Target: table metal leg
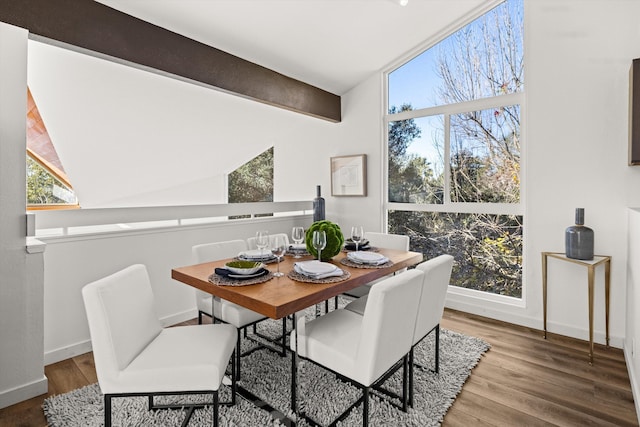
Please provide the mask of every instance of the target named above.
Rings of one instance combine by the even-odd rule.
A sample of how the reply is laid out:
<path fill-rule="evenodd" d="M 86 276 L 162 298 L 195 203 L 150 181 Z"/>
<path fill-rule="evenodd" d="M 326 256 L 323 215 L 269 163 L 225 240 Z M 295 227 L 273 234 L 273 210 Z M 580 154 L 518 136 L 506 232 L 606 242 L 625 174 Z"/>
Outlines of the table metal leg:
<path fill-rule="evenodd" d="M 588 295 L 589 317 L 589 363 L 593 364 L 594 347 L 593 336 L 593 331 L 594 315 L 593 311 L 594 307 L 594 276 L 595 271 L 594 266 L 588 266 Z"/>
<path fill-rule="evenodd" d="M 291 377 L 291 411 L 295 414 L 297 419 L 297 381 L 298 347 L 298 341 L 297 318 L 297 314 L 293 312 L 292 318 L 294 331 L 295 351 L 292 352 Z"/>

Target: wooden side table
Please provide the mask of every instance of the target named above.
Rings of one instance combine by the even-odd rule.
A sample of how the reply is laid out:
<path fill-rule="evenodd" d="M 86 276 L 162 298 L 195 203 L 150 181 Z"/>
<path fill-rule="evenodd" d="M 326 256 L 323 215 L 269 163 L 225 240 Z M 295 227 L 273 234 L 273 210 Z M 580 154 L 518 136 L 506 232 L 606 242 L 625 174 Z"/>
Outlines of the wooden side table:
<path fill-rule="evenodd" d="M 589 363 L 593 364 L 594 343 L 593 342 L 593 317 L 595 269 L 598 265 L 604 264 L 605 270 L 605 294 L 606 338 L 606 346 L 609 347 L 609 312 L 610 290 L 610 272 L 611 256 L 596 255 L 593 260 L 580 260 L 567 257 L 564 253 L 552 252 L 542 252 L 542 272 L 543 294 L 543 314 L 544 338 L 547 339 L 547 261 L 548 257 L 570 262 L 587 267 L 588 271 L 588 292 L 589 326 Z"/>

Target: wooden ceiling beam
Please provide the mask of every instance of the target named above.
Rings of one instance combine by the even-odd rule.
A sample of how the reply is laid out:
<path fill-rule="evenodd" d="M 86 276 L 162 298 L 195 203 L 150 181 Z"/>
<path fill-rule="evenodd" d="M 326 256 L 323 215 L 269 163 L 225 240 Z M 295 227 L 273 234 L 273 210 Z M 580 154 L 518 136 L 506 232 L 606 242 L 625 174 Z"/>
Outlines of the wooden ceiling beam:
<path fill-rule="evenodd" d="M 120 62 L 129 63 L 171 75 L 274 106 L 334 122 L 341 122 L 341 101 L 339 96 L 274 71 L 124 13 L 92 0 L 10 0 L 0 2 L 0 21 L 27 29 L 31 33 L 49 40 L 93 52 Z"/>

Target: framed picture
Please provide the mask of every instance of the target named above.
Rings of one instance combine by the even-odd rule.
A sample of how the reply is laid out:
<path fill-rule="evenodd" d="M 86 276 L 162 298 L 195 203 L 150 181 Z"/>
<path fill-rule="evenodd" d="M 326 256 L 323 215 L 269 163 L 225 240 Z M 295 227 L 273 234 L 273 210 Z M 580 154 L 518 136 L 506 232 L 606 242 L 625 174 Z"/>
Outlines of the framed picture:
<path fill-rule="evenodd" d="M 367 192 L 366 179 L 367 179 L 366 168 L 366 154 L 346 156 L 331 157 L 331 196 L 366 196 Z"/>

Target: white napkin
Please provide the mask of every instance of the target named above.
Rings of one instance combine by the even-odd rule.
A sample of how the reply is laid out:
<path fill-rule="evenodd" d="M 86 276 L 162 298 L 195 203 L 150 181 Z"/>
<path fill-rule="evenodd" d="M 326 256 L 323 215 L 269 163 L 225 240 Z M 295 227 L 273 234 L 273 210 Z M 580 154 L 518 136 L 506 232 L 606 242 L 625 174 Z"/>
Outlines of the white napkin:
<path fill-rule="evenodd" d="M 255 249 L 257 250 L 251 250 L 240 252 L 239 257 L 244 259 L 251 260 L 263 260 L 268 259 L 275 258 L 275 256 L 265 249 L 266 250 Z"/>
<path fill-rule="evenodd" d="M 386 263 L 390 260 L 388 258 L 378 253 L 372 252 L 354 251 L 347 253 L 347 257 L 350 261 L 361 264 L 374 265 L 381 265 Z"/>
<path fill-rule="evenodd" d="M 309 261 L 305 261 L 294 263 L 294 270 L 300 274 L 316 279 L 321 279 L 329 277 L 342 276 L 345 272 L 333 264 L 329 263 L 324 263 L 317 260 L 313 260 Z"/>

